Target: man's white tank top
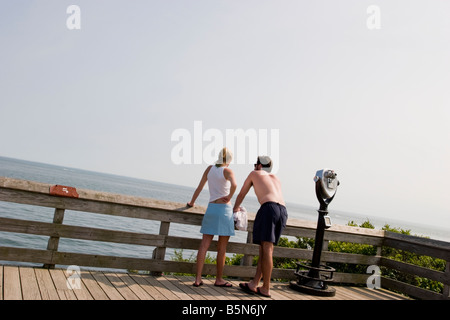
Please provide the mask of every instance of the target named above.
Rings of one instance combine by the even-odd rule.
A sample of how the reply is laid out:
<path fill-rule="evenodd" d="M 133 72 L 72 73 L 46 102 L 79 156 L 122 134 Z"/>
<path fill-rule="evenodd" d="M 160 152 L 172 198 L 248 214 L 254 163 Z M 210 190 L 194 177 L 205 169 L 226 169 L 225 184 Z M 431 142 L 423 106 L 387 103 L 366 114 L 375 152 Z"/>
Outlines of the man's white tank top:
<path fill-rule="evenodd" d="M 223 172 L 225 167 L 218 167 L 213 165 L 210 170 L 207 176 L 209 192 L 210 192 L 210 202 L 214 201 L 229 194 L 231 185 L 231 182 L 225 179 Z"/>

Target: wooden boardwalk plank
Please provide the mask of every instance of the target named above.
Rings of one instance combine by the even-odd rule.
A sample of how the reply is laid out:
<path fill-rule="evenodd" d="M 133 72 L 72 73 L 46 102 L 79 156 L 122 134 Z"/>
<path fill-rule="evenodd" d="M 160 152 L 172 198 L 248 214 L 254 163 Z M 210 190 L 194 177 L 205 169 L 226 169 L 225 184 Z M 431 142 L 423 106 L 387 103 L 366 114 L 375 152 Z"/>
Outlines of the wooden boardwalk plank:
<path fill-rule="evenodd" d="M 219 294 L 218 297 L 224 297 L 230 300 L 260 300 L 265 298 L 257 295 L 252 295 L 245 292 L 238 286 L 240 282 L 235 280 L 229 279 L 224 279 L 229 282 L 233 285 L 231 288 L 214 286 L 215 278 L 206 278 L 206 284 L 211 287 Z"/>
<path fill-rule="evenodd" d="M 59 269 L 51 269 L 49 271 L 57 291 L 60 300 L 77 300 L 77 298 L 74 292 L 74 289 L 69 288 L 67 284 L 67 279 L 65 275 L 63 270 Z"/>
<path fill-rule="evenodd" d="M 148 294 L 151 299 L 149 300 L 162 300 L 166 297 L 162 294 L 144 278 L 149 276 L 138 274 L 129 274 L 130 277 Z"/>
<path fill-rule="evenodd" d="M 256 295 L 249 294 L 245 292 L 239 287 L 239 283 L 245 281 L 239 281 L 232 279 L 225 279 L 233 285 L 231 288 L 223 287 L 218 287 L 214 286 L 215 280 L 214 278 L 207 278 L 203 279 L 205 286 L 209 287 L 214 290 L 219 298 L 224 297 L 228 300 L 257 300 L 261 301 L 261 300 L 266 298 Z M 224 298 L 220 300 L 225 300 Z"/>
<path fill-rule="evenodd" d="M 113 273 L 106 273 L 105 275 L 107 278 L 115 288 L 125 300 L 139 300 L 139 299 L 127 285 L 121 279 L 117 274 Z"/>
<path fill-rule="evenodd" d="M 186 294 L 183 289 L 182 289 L 178 279 L 174 277 L 169 275 L 170 276 L 164 276 L 160 277 L 160 281 L 162 281 L 165 286 L 175 294 L 182 300 L 192 300 L 194 299 L 187 294 Z"/>
<path fill-rule="evenodd" d="M 80 278 L 79 287 L 74 288 L 72 289 L 76 299 L 79 300 L 92 300 L 94 299 L 86 287 L 81 277 L 81 272 L 80 274 Z M 72 274 L 68 274 L 67 271 L 63 271 L 62 273 L 66 279 L 66 287 L 67 285 L 67 281 L 73 281 L 72 276 L 74 275 Z"/>
<path fill-rule="evenodd" d="M 34 268 L 23 267 L 19 267 L 19 272 L 21 280 L 21 284 L 23 297 L 24 300 L 40 300 L 42 299 L 39 288 Z"/>
<path fill-rule="evenodd" d="M 272 291 L 274 291 L 279 292 L 288 297 L 292 300 L 318 300 L 331 299 L 326 297 L 321 297 L 310 295 L 294 290 L 289 287 L 289 283 L 281 282 L 275 283 L 277 282 L 273 283 L 272 284 Z"/>
<path fill-rule="evenodd" d="M 210 292 L 214 292 L 215 296 L 220 300 L 233 300 L 233 296 L 230 295 L 230 293 L 232 288 L 226 288 L 218 287 L 214 286 L 215 280 L 215 278 L 204 278 L 203 280 L 205 288 L 210 288 Z"/>
<path fill-rule="evenodd" d="M 81 277 L 82 283 L 85 287 L 89 293 L 90 296 L 95 300 L 109 300 L 109 298 L 102 288 L 97 282 L 89 271 L 81 271 Z"/>
<path fill-rule="evenodd" d="M 180 280 L 180 278 L 173 275 L 166 275 L 165 278 L 171 281 L 171 283 L 177 287 L 180 291 L 181 294 L 185 294 L 190 297 L 186 300 L 205 300 L 205 298 L 197 293 L 195 291 L 193 285 L 192 287 L 192 283 L 190 284 L 184 281 L 182 277 Z"/>
<path fill-rule="evenodd" d="M 153 300 L 153 299 L 149 293 L 145 291 L 142 287 L 127 274 L 123 274 L 117 273 L 116 275 L 135 295 L 138 299 L 143 300 Z"/>
<path fill-rule="evenodd" d="M 3 282 L 4 292 L 3 296 L 4 300 L 22 300 L 22 291 L 20 282 L 20 278 L 19 271 L 18 267 L 12 266 L 4 266 L 3 277 Z"/>
<path fill-rule="evenodd" d="M 103 290 L 107 296 L 110 300 L 124 300 L 124 298 L 120 293 L 115 287 L 102 272 L 91 272 L 91 274 L 98 284 Z"/>
<path fill-rule="evenodd" d="M 337 294 L 333 297 L 320 297 L 308 295 L 291 289 L 288 282 L 271 282 L 271 298 L 263 297 L 257 294 L 251 295 L 239 288 L 239 280 L 229 279 L 227 280 L 234 285 L 230 288 L 216 287 L 214 278 L 203 278 L 204 285 L 200 287 L 193 287 L 194 277 L 169 275 L 157 276 L 100 271 L 81 271 L 80 288 L 75 289 L 67 287 L 68 274 L 62 269 L 47 269 L 27 267 L 7 266 L 0 266 L 0 298 L 6 300 L 65 300 L 69 299 L 88 300 L 138 300 L 255 300 L 259 301 L 280 300 L 405 300 L 409 298 L 384 289 L 372 290 L 365 287 L 335 286 Z"/>
<path fill-rule="evenodd" d="M 275 299 L 282 300 L 289 300 L 287 297 L 278 292 L 271 291 L 271 298 L 261 296 L 261 295 L 257 294 L 253 294 L 247 293 L 242 289 L 239 287 L 239 283 L 249 282 L 247 281 L 229 281 L 233 284 L 233 288 L 236 288 L 235 295 L 239 296 L 239 299 L 248 300 L 260 300 L 258 301 L 265 300 L 277 300 Z"/>
<path fill-rule="evenodd" d="M 190 278 L 185 276 L 173 276 L 178 279 L 178 283 L 181 289 L 187 294 L 192 297 L 193 300 L 207 300 L 206 296 L 202 294 L 203 292 L 196 290 L 197 288 L 192 285 L 194 281 Z"/>
<path fill-rule="evenodd" d="M 261 298 L 260 297 L 256 295 L 252 295 L 245 292 L 239 287 L 239 283 L 244 282 L 246 281 L 231 280 L 227 279 L 233 284 L 233 288 L 235 288 L 237 289 L 235 295 L 238 300 L 261 300 Z"/>
<path fill-rule="evenodd" d="M 377 294 L 381 296 L 385 297 L 386 300 L 408 300 L 411 299 L 407 297 L 400 294 L 395 293 L 391 291 L 384 289 L 376 289 Z"/>
<path fill-rule="evenodd" d="M 346 287 L 348 291 L 352 292 L 355 294 L 355 298 L 358 297 L 369 300 L 383 300 L 377 293 L 372 290 L 354 287 Z"/>
<path fill-rule="evenodd" d="M 180 298 L 169 290 L 163 283 L 158 280 L 161 277 L 155 276 L 147 275 L 142 278 L 155 288 L 160 296 L 162 295 L 162 300 L 167 300 L 165 299 L 172 300 L 180 300 Z"/>
<path fill-rule="evenodd" d="M 357 295 L 353 292 L 347 289 L 349 288 L 345 286 L 340 286 L 336 288 L 336 298 L 339 300 L 353 300 L 357 299 Z"/>
<path fill-rule="evenodd" d="M 192 289 L 193 290 L 204 297 L 205 297 L 206 300 L 220 300 L 219 295 L 219 293 L 210 286 L 203 285 L 199 287 L 194 287 L 193 284 L 195 280 L 195 278 L 191 276 L 184 276 L 182 277 L 188 279 L 187 283 Z"/>
<path fill-rule="evenodd" d="M 284 300 L 305 300 L 306 298 L 304 294 L 291 289 L 287 286 L 289 285 L 285 283 L 271 283 L 271 293 L 273 296 L 273 292 L 277 292 L 281 295 L 282 295 Z"/>
<path fill-rule="evenodd" d="M 59 300 L 59 296 L 56 288 L 51 277 L 48 269 L 46 269 L 36 268 L 35 271 L 36 277 L 41 295 L 43 300 Z"/>

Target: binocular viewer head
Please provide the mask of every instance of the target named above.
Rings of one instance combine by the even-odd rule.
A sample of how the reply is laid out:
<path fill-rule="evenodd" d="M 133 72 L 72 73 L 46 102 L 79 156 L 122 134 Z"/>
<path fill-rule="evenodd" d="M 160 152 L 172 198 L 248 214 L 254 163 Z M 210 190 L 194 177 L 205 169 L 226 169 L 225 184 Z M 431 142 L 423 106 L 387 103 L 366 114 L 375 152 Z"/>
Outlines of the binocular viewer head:
<path fill-rule="evenodd" d="M 337 178 L 337 173 L 330 169 L 325 169 L 317 170 L 314 180 L 316 184 L 316 194 L 318 199 L 321 204 L 325 204 L 327 205 L 331 202 L 334 197 L 338 187 L 340 183 Z"/>

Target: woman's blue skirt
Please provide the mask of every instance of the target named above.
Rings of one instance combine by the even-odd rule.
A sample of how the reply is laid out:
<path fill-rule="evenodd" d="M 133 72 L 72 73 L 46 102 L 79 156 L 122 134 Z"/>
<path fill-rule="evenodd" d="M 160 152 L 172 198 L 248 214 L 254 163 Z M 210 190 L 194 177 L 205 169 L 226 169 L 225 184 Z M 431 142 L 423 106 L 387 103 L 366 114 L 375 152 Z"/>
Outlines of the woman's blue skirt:
<path fill-rule="evenodd" d="M 224 236 L 235 236 L 233 213 L 232 206 L 229 204 L 225 204 L 209 203 L 206 211 L 204 215 L 200 232 L 203 234 L 215 235 Z"/>

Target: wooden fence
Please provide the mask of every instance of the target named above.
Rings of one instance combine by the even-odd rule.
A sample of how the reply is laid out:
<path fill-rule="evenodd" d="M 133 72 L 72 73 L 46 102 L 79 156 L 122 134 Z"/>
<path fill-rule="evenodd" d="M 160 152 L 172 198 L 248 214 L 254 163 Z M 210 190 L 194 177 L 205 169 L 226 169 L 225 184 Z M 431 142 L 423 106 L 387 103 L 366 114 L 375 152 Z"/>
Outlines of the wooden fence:
<path fill-rule="evenodd" d="M 90 267 L 139 270 L 159 272 L 195 273 L 195 263 L 165 260 L 166 248 L 187 249 L 198 250 L 200 238 L 170 236 L 169 231 L 171 223 L 200 226 L 205 208 L 201 207 L 188 208 L 183 204 L 95 191 L 70 188 L 29 181 L 0 177 L 0 201 L 55 208 L 53 222 L 47 222 L 0 217 L 0 231 L 47 236 L 49 237 L 47 249 L 39 249 L 5 246 L 0 242 L 0 260 L 7 261 L 39 263 L 50 269 L 56 265 L 74 265 Z M 371 229 L 338 225 L 334 225 L 325 232 L 325 244 L 330 240 L 373 245 L 378 248 L 374 256 L 327 251 L 326 244 L 322 256 L 322 262 L 327 262 L 381 266 L 442 282 L 445 286 L 442 294 L 383 277 L 381 281 L 382 287 L 392 289 L 420 299 L 449 299 L 450 269 L 450 243 Z M 97 214 L 119 216 L 138 219 L 152 220 L 159 224 L 159 234 L 151 234 L 63 224 L 65 210 L 72 210 Z M 156 247 L 152 257 L 140 258 L 69 252 L 57 250 L 60 238 L 77 239 Z M 258 255 L 259 246 L 251 243 L 253 223 L 253 217 L 250 213 L 247 243 L 234 242 L 232 237 L 227 249 L 229 253 L 244 254 L 243 264 L 239 266 L 225 266 L 224 275 L 239 277 L 251 277 L 256 270 L 251 264 L 253 256 Z M 445 272 L 433 270 L 389 259 L 381 256 L 381 249 L 385 246 L 442 259 L 447 261 Z M 316 221 L 303 221 L 290 218 L 282 236 L 289 236 L 315 238 Z M 280 247 L 275 247 L 273 256 L 305 260 L 312 259 L 312 250 Z M 335 283 L 365 284 L 370 274 L 335 273 Z M 272 278 L 295 279 L 294 270 L 286 269 L 274 269 Z M 204 274 L 215 274 L 215 265 L 205 265 Z M 215 252 L 217 243 L 213 241 L 210 250 Z"/>

